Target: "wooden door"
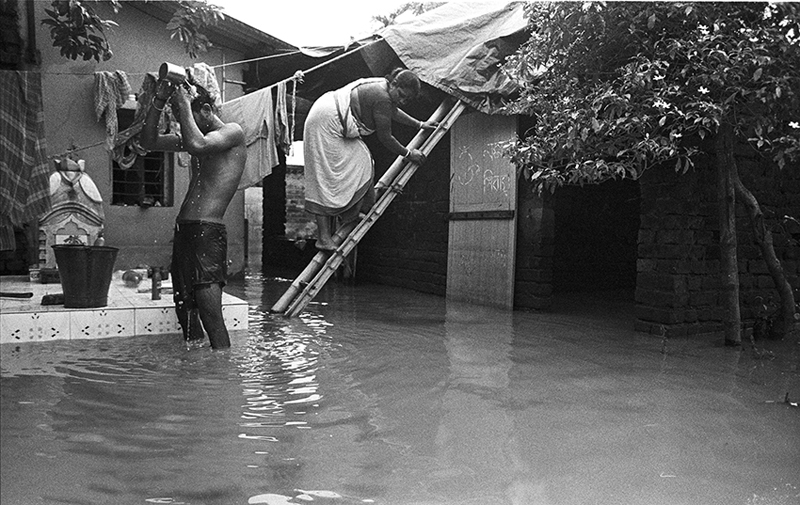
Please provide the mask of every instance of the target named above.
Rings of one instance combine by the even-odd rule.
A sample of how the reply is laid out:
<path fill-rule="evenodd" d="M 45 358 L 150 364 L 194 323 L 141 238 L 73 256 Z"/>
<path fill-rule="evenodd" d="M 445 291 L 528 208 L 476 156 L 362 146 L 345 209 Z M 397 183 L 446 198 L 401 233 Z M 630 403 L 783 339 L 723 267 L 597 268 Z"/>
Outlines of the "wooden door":
<path fill-rule="evenodd" d="M 516 117 L 483 114 L 475 112 L 460 117 L 451 130 L 450 212 L 447 283 L 447 297 L 456 300 L 513 309 L 516 226 L 516 209 L 517 187 L 515 167 L 501 155 L 494 143 L 512 138 L 516 133 Z"/>

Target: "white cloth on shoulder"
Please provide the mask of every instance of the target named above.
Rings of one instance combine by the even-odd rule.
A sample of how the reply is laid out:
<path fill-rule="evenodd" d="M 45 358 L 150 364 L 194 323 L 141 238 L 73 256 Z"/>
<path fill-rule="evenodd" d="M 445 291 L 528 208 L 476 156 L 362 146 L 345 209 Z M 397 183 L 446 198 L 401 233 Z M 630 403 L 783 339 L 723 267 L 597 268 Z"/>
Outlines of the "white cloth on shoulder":
<path fill-rule="evenodd" d="M 374 166 L 370 151 L 361 137 L 373 133 L 362 124 L 350 111 L 350 98 L 352 89 L 360 84 L 381 78 L 369 78 L 355 81 L 337 90 L 326 93 L 313 104 L 305 123 L 304 134 L 305 191 L 305 209 L 313 214 L 330 215 L 337 215 L 347 210 L 360 201 L 373 184 Z"/>

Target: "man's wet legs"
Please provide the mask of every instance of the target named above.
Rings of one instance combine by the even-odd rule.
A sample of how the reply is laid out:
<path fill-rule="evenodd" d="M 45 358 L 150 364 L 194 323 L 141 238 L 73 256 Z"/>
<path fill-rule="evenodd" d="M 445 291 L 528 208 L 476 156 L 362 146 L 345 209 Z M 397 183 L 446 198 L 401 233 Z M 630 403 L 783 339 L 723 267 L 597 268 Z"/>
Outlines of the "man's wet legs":
<path fill-rule="evenodd" d="M 228 332 L 224 322 L 222 311 L 222 288 L 220 284 L 216 283 L 197 285 L 195 288 L 195 299 L 203 326 L 208 334 L 212 349 L 231 347 L 230 340 Z"/>
<path fill-rule="evenodd" d="M 187 310 L 185 302 L 176 302 L 176 312 L 183 334 L 184 338 L 188 343 L 193 344 L 202 343 L 205 337 L 199 316 L 198 309 L 194 308 Z"/>

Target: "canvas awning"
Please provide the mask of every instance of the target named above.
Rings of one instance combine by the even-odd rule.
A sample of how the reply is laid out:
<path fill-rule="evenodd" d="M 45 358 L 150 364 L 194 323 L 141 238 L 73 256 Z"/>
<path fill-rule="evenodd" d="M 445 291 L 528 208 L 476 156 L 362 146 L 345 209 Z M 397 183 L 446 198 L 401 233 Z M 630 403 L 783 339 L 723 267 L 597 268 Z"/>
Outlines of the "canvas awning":
<path fill-rule="evenodd" d="M 298 54 L 254 64 L 254 75 L 270 76 L 254 84 L 260 88 L 291 76 L 298 70 L 314 68 L 298 91 L 298 96 L 311 103 L 326 91 L 340 87 L 358 77 L 385 75 L 395 66 L 403 65 L 415 72 L 423 82 L 450 95 L 463 100 L 472 107 L 488 114 L 501 113 L 503 102 L 515 97 L 517 90 L 512 82 L 500 70 L 505 58 L 516 50 L 528 37 L 524 2 L 509 2 L 485 1 L 481 2 L 449 2 L 435 9 L 415 17 L 410 21 L 389 26 L 369 37 L 355 42 L 347 48 L 305 48 Z"/>
<path fill-rule="evenodd" d="M 517 91 L 516 86 L 500 71 L 506 57 L 514 52 L 527 38 L 527 19 L 524 13 L 524 2 L 516 2 L 504 4 L 496 2 L 472 3 L 466 2 L 449 2 L 408 22 L 386 27 L 377 34 L 385 40 L 407 68 L 415 72 L 421 80 L 464 101 L 476 109 L 489 114 L 500 112 L 503 102 L 513 98 Z"/>

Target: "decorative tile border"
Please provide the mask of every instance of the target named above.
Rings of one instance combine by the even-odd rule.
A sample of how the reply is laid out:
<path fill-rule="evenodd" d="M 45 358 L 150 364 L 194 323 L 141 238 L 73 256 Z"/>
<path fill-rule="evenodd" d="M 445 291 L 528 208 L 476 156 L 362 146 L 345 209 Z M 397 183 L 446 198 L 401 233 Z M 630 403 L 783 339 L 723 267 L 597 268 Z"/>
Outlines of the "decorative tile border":
<path fill-rule="evenodd" d="M 105 309 L 69 311 L 70 321 L 70 339 L 91 339 L 130 336 L 135 336 L 134 309 Z"/>
<path fill-rule="evenodd" d="M 151 308 L 137 308 L 135 311 L 135 335 L 154 335 L 159 334 L 182 333 L 173 307 L 157 307 Z"/>
<path fill-rule="evenodd" d="M 230 330 L 248 329 L 248 314 L 249 308 L 246 303 L 237 303 L 239 304 L 223 305 L 222 310 L 226 327 Z"/>
<path fill-rule="evenodd" d="M 12 343 L 75 339 L 92 339 L 130 336 L 181 333 L 171 296 L 162 296 L 162 300 L 151 300 L 149 293 L 138 293 L 132 289 L 112 285 L 109 293 L 108 306 L 101 308 L 67 309 L 62 306 L 41 306 L 40 302 L 42 295 L 58 291 L 59 286 L 41 285 L 24 282 L 10 282 L 4 278 L 2 287 L 10 289 L 29 290 L 35 292 L 32 300 L 4 300 L 0 312 L 0 343 Z M 247 302 L 223 292 L 223 316 L 230 331 L 248 330 L 249 325 L 248 318 L 249 308 Z"/>
<path fill-rule="evenodd" d="M 0 343 L 15 343 L 37 341 L 65 340 L 70 338 L 70 314 L 65 312 L 44 311 L 46 312 L 37 312 L 0 314 Z"/>

